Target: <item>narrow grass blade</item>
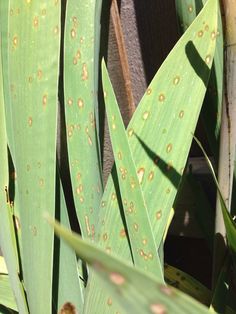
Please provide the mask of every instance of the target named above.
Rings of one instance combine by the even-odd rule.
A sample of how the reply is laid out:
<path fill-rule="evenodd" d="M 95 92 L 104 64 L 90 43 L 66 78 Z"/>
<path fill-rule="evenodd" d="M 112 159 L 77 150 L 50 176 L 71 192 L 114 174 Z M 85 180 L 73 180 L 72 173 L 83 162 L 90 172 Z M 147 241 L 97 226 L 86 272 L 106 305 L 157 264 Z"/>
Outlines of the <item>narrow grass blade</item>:
<path fill-rule="evenodd" d="M 232 195 L 231 206 L 230 211 L 232 216 L 234 217 L 236 214 L 236 154 L 235 152 L 234 165 L 234 171 L 233 178 L 232 191 Z"/>
<path fill-rule="evenodd" d="M 165 279 L 167 283 L 168 284 L 177 288 L 181 291 L 189 295 L 203 304 L 209 306 L 211 299 L 211 291 L 194 278 L 186 273 L 170 265 L 165 264 Z"/>
<path fill-rule="evenodd" d="M 211 308 L 215 310 L 218 313 L 225 313 L 225 311 L 227 303 L 227 297 L 229 293 L 229 273 L 230 261 L 228 257 L 226 257 L 225 261 L 219 275 L 217 280 L 215 290 L 214 288 L 211 304 Z"/>
<path fill-rule="evenodd" d="M 0 304 L 6 307 L 16 311 L 18 310 L 18 308 L 15 301 L 14 295 L 12 291 L 10 282 L 9 277 L 8 275 L 2 275 L 0 272 Z"/>
<path fill-rule="evenodd" d="M 9 72 L 8 63 L 9 59 L 8 54 L 8 26 L 10 14 L 10 0 L 5 0 L 7 1 L 1 1 L 0 4 L 0 13 L 1 35 L 1 40 L 2 60 L 3 84 L 4 98 L 7 105 L 5 108 L 6 116 L 7 119 L 11 119 L 11 116 L 12 106 L 10 106 L 11 99 L 10 96 L 10 91 Z M 7 128 L 7 132 L 8 144 L 12 153 L 14 150 L 14 137 L 13 132 L 11 126 L 7 124 L 6 126 Z"/>
<path fill-rule="evenodd" d="M 146 273 L 131 266 L 119 259 L 106 253 L 101 249 L 93 245 L 89 242 L 81 239 L 81 237 L 73 233 L 56 223 L 51 222 L 55 229 L 55 232 L 63 238 L 77 253 L 80 257 L 90 264 L 92 268 L 96 271 L 100 278 L 100 282 L 110 295 L 108 302 L 108 306 L 115 312 L 112 301 L 117 299 L 122 309 L 122 313 L 151 313 L 156 314 L 161 313 L 184 314 L 209 313 L 207 308 L 193 299 L 173 288 L 164 285 Z M 97 309 L 97 305 L 93 304 L 94 313 Z"/>
<path fill-rule="evenodd" d="M 78 264 L 76 255 L 74 251 L 61 239 L 56 237 L 55 241 L 54 258 L 54 282 L 53 286 L 54 302 L 54 306 L 56 306 L 56 314 L 61 309 L 68 303 L 75 308 L 77 312 L 82 313 L 83 307 L 83 296 L 82 281 L 79 277 L 78 270 Z M 70 230 L 70 224 L 62 186 L 57 177 L 57 192 L 56 207 L 57 209 L 56 214 L 56 218 L 64 225 Z"/>
<path fill-rule="evenodd" d="M 19 276 L 20 270 L 19 263 L 14 226 L 13 224 L 12 207 L 10 204 L 8 191 L 9 181 L 8 154 L 7 149 L 7 136 L 6 132 L 5 109 L 3 90 L 2 62 L 2 57 L 1 44 L 0 42 L 0 160 L 1 158 L 0 167 L 0 215 L 1 219 L 0 234 L 0 246 L 6 261 L 10 279 L 11 284 L 18 307 L 19 311 L 23 313 L 27 313 L 28 311 L 24 292 L 23 285 L 20 280 Z"/>
<path fill-rule="evenodd" d="M 217 30 L 217 1 L 209 0 L 202 11 L 176 45 L 160 68 L 147 90 L 131 120 L 127 130 L 130 145 L 147 208 L 149 209 L 149 216 L 155 239 L 158 247 L 162 241 L 166 226 L 186 161 L 191 143 L 192 137 L 197 121 L 205 93 L 215 48 L 215 39 L 211 35 Z M 108 181 L 101 204 L 98 223 L 101 227 L 96 238 L 101 246 L 105 248 L 107 252 L 111 252 L 126 259 L 131 260 L 129 244 L 124 232 L 124 226 L 118 203 L 114 198 L 117 182 L 115 171 L 113 171 Z M 91 275 L 89 292 L 85 300 L 86 310 L 90 313 L 90 306 L 96 300 L 97 304 L 106 304 L 106 297 L 102 290 L 98 291 L 98 285 Z M 197 35 L 205 22 L 209 27 L 209 31 L 204 40 Z M 106 314 L 111 311 L 109 307 L 100 305 L 97 310 Z M 114 229 L 114 220 L 117 225 Z"/>
<path fill-rule="evenodd" d="M 213 178 L 218 191 L 219 198 L 225 226 L 226 230 L 226 234 L 228 242 L 229 248 L 230 248 L 233 255 L 234 260 L 236 263 L 236 224 L 228 210 L 223 197 L 215 174 L 214 169 L 209 158 L 208 157 L 204 149 L 199 141 L 195 136 L 194 138 L 195 140 L 198 144 L 201 149 L 202 150 L 207 162 Z"/>
<path fill-rule="evenodd" d="M 74 0 L 67 1 L 66 18 L 64 45 L 64 85 L 67 139 L 69 163 L 74 200 L 83 237 L 94 239 L 96 221 L 103 190 L 100 159 L 100 150 L 98 141 L 97 107 L 97 86 L 98 74 L 96 69 L 98 57 L 97 44 L 97 40 L 94 35 L 99 36 L 96 29 L 97 23 L 96 19 L 101 20 L 96 9 L 99 1 L 92 1 L 84 0 L 80 1 Z M 95 12 L 97 16 L 95 20 Z"/>
<path fill-rule="evenodd" d="M 102 75 L 103 87 L 105 98 L 107 117 L 115 162 L 122 202 L 127 229 L 132 251 L 133 260 L 135 265 L 157 276 L 159 280 L 164 282 L 162 268 L 158 254 L 158 248 L 156 245 L 151 226 L 146 205 L 136 171 L 136 168 L 130 148 L 122 119 L 116 99 L 108 74 L 104 61 L 102 63 Z"/>
<path fill-rule="evenodd" d="M 30 312 L 35 314 L 40 313 L 51 313 L 52 301 L 52 277 L 53 243 L 54 235 L 41 216 L 46 208 L 53 216 L 55 210 L 56 126 L 60 39 L 60 1 L 41 2 L 35 1 L 24 1 L 10 0 L 8 11 L 8 26 L 6 51 L 7 57 L 4 61 L 10 89 L 9 100 L 5 106 L 11 108 L 6 116 L 7 130 L 12 129 L 13 142 L 10 146 L 14 165 L 16 170 L 16 182 L 18 194 L 19 223 L 21 227 L 23 255 L 23 268 L 24 280 Z"/>

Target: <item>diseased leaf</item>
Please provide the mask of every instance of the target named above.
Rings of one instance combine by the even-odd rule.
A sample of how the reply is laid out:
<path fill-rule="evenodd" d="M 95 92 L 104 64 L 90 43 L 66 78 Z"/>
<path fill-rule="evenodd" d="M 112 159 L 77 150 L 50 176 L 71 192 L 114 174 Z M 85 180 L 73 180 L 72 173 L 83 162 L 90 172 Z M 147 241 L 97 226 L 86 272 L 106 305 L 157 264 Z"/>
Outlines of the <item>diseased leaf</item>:
<path fill-rule="evenodd" d="M 208 306 L 210 304 L 211 298 L 211 291 L 194 278 L 186 273 L 172 266 L 165 264 L 165 279 L 168 284 L 177 288 L 181 291 L 189 295 L 200 302 Z"/>
<path fill-rule="evenodd" d="M 118 301 L 121 308 L 122 313 L 162 314 L 166 313 L 175 314 L 205 314 L 209 313 L 208 309 L 193 299 L 174 288 L 164 285 L 151 276 L 144 272 L 107 253 L 89 242 L 84 240 L 79 236 L 62 227 L 59 223 L 54 223 L 49 219 L 54 227 L 56 233 L 62 237 L 77 253 L 83 259 L 90 264 L 99 276 L 99 287 L 103 286 L 106 290 L 109 296 L 107 300 L 107 305 L 113 313 L 116 313 L 116 309 L 113 303 L 114 300 Z M 97 309 L 97 304 L 93 304 L 94 313 Z"/>
<path fill-rule="evenodd" d="M 98 211 L 103 191 L 102 174 L 100 159 L 100 152 L 98 140 L 97 106 L 98 64 L 99 31 L 100 11 L 99 4 L 101 0 L 92 1 L 88 0 L 71 0 L 67 1 L 64 46 L 64 102 L 66 118 L 66 129 L 68 149 L 68 155 L 74 201 L 81 230 L 83 237 L 94 239 Z"/>
<path fill-rule="evenodd" d="M 2 57 L 1 42 L 1 36 L 0 39 L 0 215 L 1 219 L 0 232 L 0 247 L 3 253 L 6 262 L 10 280 L 19 311 L 23 313 L 28 313 L 28 311 L 22 282 L 20 281 L 19 274 L 20 273 L 19 260 L 17 249 L 15 232 L 14 228 L 12 212 L 12 207 L 10 204 L 9 196 L 8 192 L 9 180 L 8 155 L 7 148 L 6 119 L 5 121 L 5 103 L 3 91 Z M 0 7 L 1 11 L 0 12 L 2 15 L 2 7 Z M 5 295 L 3 297 L 8 295 L 7 290 Z M 2 31 L 1 27 L 0 31 Z"/>
<path fill-rule="evenodd" d="M 162 65 L 148 88 L 137 109 L 127 129 L 130 148 L 133 154 L 134 161 L 148 211 L 149 217 L 156 242 L 158 247 L 162 241 L 169 215 L 171 210 L 186 161 L 199 114 L 206 90 L 215 49 L 215 36 L 211 36 L 217 31 L 217 1 L 209 0 L 199 15 L 178 42 Z M 97 225 L 101 227 L 95 235 L 99 245 L 115 255 L 120 256 L 127 260 L 132 261 L 128 240 L 124 235 L 124 228 L 122 210 L 113 196 L 116 191 L 117 179 L 114 169 L 106 187 L 101 203 Z M 111 313 L 111 308 L 106 305 L 107 295 L 98 288 L 98 284 L 91 274 L 89 281 L 90 286 L 85 299 L 85 310 L 89 313 L 93 313 L 93 304 L 97 303 L 97 312 Z M 204 39 L 197 35 L 205 23 L 210 28 Z"/>
<path fill-rule="evenodd" d="M 155 242 L 148 214 L 148 210 L 143 195 L 142 189 L 139 182 L 131 150 L 130 149 L 127 137 L 122 119 L 116 99 L 106 68 L 104 61 L 102 64 L 102 71 L 103 87 L 105 98 L 107 117 L 115 162 L 123 208 L 128 235 L 130 242 L 134 264 L 139 267 L 157 276 L 159 280 L 164 282 L 162 267 L 158 253 L 158 248 Z M 116 197 L 120 197 L 119 193 Z"/>
<path fill-rule="evenodd" d="M 61 1 L 26 1 L 10 0 L 8 4 L 6 32 L 7 36 L 5 39 L 4 52 L 6 56 L 3 60 L 6 82 L 3 89 L 6 94 L 6 119 L 7 131 L 11 130 L 8 134 L 10 151 L 15 169 L 15 188 L 17 195 L 14 200 L 19 211 L 18 223 L 21 229 L 22 263 L 24 281 L 30 313 L 51 313 L 52 303 L 52 275 L 53 245 L 54 235 L 42 218 L 42 213 L 47 209 L 54 217 L 55 205 L 56 126 L 57 118 L 57 102 L 59 69 L 61 5 Z"/>
<path fill-rule="evenodd" d="M 70 303 L 75 309 L 79 313 L 81 313 L 83 309 L 83 297 L 82 280 L 79 278 L 77 258 L 75 252 L 61 239 L 56 237 L 55 242 L 53 270 L 54 269 L 53 291 L 54 301 L 53 299 L 54 308 L 56 308 L 56 314 L 63 306 L 63 304 Z M 58 176 L 57 177 L 57 192 L 56 207 L 57 209 L 56 214 L 56 218 L 64 225 L 70 230 L 70 224 L 62 186 Z"/>

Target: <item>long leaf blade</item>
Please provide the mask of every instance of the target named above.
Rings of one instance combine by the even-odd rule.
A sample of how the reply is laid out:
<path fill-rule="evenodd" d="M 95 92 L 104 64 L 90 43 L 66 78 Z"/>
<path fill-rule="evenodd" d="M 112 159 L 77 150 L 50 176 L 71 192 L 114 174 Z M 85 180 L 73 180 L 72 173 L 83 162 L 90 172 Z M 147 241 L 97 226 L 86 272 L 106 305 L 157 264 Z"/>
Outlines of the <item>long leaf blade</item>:
<path fill-rule="evenodd" d="M 158 254 L 158 249 L 156 245 L 152 231 L 147 209 L 136 171 L 132 153 L 130 149 L 125 129 L 119 109 L 111 83 L 108 74 L 104 61 L 103 60 L 102 67 L 103 88 L 104 92 L 107 116 L 116 167 L 124 212 L 126 222 L 135 265 L 155 274 L 158 278 L 164 282 L 164 280 L 161 263 Z"/>
<path fill-rule="evenodd" d="M 81 237 L 69 231 L 57 223 L 51 222 L 55 228 L 55 232 L 63 238 L 79 255 L 83 259 L 91 265 L 99 276 L 101 282 L 106 290 L 109 291 L 110 297 L 107 305 L 114 311 L 113 302 L 116 298 L 122 308 L 122 313 L 143 313 L 162 314 L 166 313 L 179 314 L 200 314 L 209 313 L 208 309 L 193 299 L 173 288 L 164 285 L 157 280 L 138 269 L 131 266 L 119 259 L 106 253 L 102 250 L 89 242 L 81 239 Z M 93 304 L 94 312 L 98 305 Z"/>
<path fill-rule="evenodd" d="M 168 219 L 187 158 L 192 139 L 192 134 L 195 128 L 205 93 L 215 48 L 215 39 L 211 36 L 217 27 L 217 1 L 209 0 L 199 15 L 182 37 L 167 58 L 151 83 L 132 118 L 127 130 L 130 147 L 132 151 L 136 168 L 142 188 L 155 238 L 158 246 L 162 240 Z M 109 179 L 102 199 L 98 223 L 101 227 L 97 235 L 98 243 L 107 250 L 128 260 L 132 260 L 128 242 L 124 235 L 124 227 L 118 203 L 113 198 L 117 181 L 114 170 Z M 98 291 L 96 281 L 90 276 L 90 285 L 85 302 L 85 308 L 88 313 L 92 312 L 91 305 L 95 302 L 102 305 L 97 310 L 109 314 L 110 310 L 106 305 L 106 296 L 102 291 Z M 204 41 L 198 36 L 198 32 L 204 23 L 208 25 L 209 31 Z M 116 229 L 112 226 L 116 221 Z"/>
<path fill-rule="evenodd" d="M 66 123 L 69 164 L 74 200 L 79 221 L 83 237 L 94 239 L 95 228 L 100 201 L 102 196 L 103 188 L 100 160 L 100 151 L 98 142 L 97 103 L 97 84 L 98 78 L 97 69 L 98 51 L 97 52 L 98 39 L 94 37 L 99 36 L 97 20 L 100 20 L 98 5 L 100 1 L 92 1 L 85 0 L 79 1 L 75 0 L 67 1 L 66 15 L 64 57 L 64 84 Z"/>
<path fill-rule="evenodd" d="M 54 235 L 42 219 L 42 213 L 46 208 L 53 216 L 55 211 L 56 128 L 57 114 L 57 100 L 59 65 L 60 35 L 60 1 L 52 1 L 48 2 L 10 0 L 8 11 L 8 32 L 6 52 L 5 68 L 8 73 L 8 80 L 10 95 L 6 107 L 11 108 L 6 113 L 7 130 L 12 130 L 13 137 L 9 137 L 13 142 L 10 146 L 12 158 L 16 171 L 16 189 L 18 194 L 16 199 L 19 212 L 19 226 L 21 226 L 23 266 L 24 281 L 30 312 L 35 313 L 51 313 L 52 301 L 52 277 L 53 243 Z"/>

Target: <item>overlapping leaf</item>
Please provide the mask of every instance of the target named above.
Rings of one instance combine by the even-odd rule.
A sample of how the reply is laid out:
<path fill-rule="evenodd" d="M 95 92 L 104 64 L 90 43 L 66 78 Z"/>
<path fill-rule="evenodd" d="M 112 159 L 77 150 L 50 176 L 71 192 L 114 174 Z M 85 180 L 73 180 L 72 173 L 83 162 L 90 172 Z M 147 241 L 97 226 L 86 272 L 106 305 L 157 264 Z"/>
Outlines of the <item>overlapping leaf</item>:
<path fill-rule="evenodd" d="M 164 280 L 161 263 L 158 254 L 158 248 L 156 245 L 149 219 L 148 212 L 136 171 L 136 167 L 134 163 L 132 153 L 130 149 L 128 140 L 125 129 L 119 109 L 106 68 L 104 61 L 102 64 L 102 75 L 107 117 L 111 139 L 116 168 L 119 184 L 119 188 L 121 196 L 128 236 L 130 241 L 134 264 L 145 270 L 154 274 L 161 280 Z M 118 193 L 118 197 L 120 197 L 119 192 Z"/>
<path fill-rule="evenodd" d="M 123 313 L 162 314 L 166 313 L 175 314 L 200 314 L 209 313 L 208 309 L 193 299 L 173 288 L 162 284 L 146 273 L 131 266 L 119 259 L 106 253 L 99 248 L 84 240 L 80 237 L 66 229 L 57 223 L 52 223 L 55 229 L 55 232 L 59 235 L 76 251 L 79 256 L 91 265 L 98 275 L 104 288 L 108 292 L 109 296 L 107 300 L 107 304 L 113 312 L 116 312 L 112 301 L 116 300 L 119 304 Z M 97 310 L 97 305 L 93 304 L 94 312 Z"/>
<path fill-rule="evenodd" d="M 1 44 L 0 42 L 0 161 L 0 215 L 1 219 L 0 232 L 0 246 L 6 261 L 10 279 L 11 284 L 17 303 L 19 311 L 23 313 L 27 313 L 28 311 L 22 283 L 20 280 L 19 275 L 20 269 L 19 264 L 19 260 L 17 250 L 15 232 L 13 222 L 12 209 L 10 205 L 9 197 L 8 193 L 9 177 L 7 143 L 6 125 L 5 116 L 5 108 L 3 90 L 2 62 Z M 3 280 L 5 278 L 0 278 Z M 9 282 L 7 279 L 7 283 Z"/>
<path fill-rule="evenodd" d="M 215 34 L 217 30 L 217 1 L 209 0 L 202 11 L 178 42 L 161 67 L 148 88 L 127 129 L 127 133 L 137 172 L 149 213 L 149 217 L 157 245 L 161 243 L 166 225 L 187 158 L 192 139 L 192 134 L 195 128 L 207 86 L 215 48 Z M 131 261 L 131 257 L 127 239 L 124 235 L 124 227 L 122 219 L 122 212 L 117 201 L 113 197 L 115 190 L 114 183 L 118 184 L 114 170 L 108 181 L 101 204 L 98 223 L 101 227 L 96 237 L 100 245 L 108 251 Z M 109 313 L 111 309 L 106 304 L 107 297 L 102 291 L 98 291 L 98 283 L 90 277 L 90 288 L 85 301 L 85 306 L 87 313 L 93 313 L 92 304 L 97 303 L 99 312 Z M 198 35 L 204 24 L 208 26 L 208 31 L 204 39 Z M 116 221 L 116 229 L 112 226 Z"/>
<path fill-rule="evenodd" d="M 0 305 L 2 305 L 13 310 L 17 311 L 18 309 L 18 308 L 15 301 L 14 295 L 12 291 L 10 282 L 9 277 L 9 276 L 5 274 L 3 276 L 0 272 Z"/>
<path fill-rule="evenodd" d="M 54 235 L 42 219 L 42 213 L 47 209 L 53 216 L 55 209 L 55 167 L 56 145 L 57 98 L 58 84 L 60 37 L 60 1 L 54 1 L 46 2 L 9 0 L 8 5 L 7 18 L 8 22 L 5 26 L 7 35 L 4 39 L 4 53 L 7 57 L 3 59 L 6 82 L 4 89 L 6 96 L 6 121 L 10 150 L 16 171 L 15 176 L 15 184 L 18 196 L 14 200 L 19 211 L 18 226 L 21 230 L 22 238 L 24 283 L 27 291 L 27 298 L 31 313 L 50 313 L 52 304 L 52 264 Z"/>
<path fill-rule="evenodd" d="M 68 148 L 68 153 L 72 185 L 74 200 L 81 229 L 83 236 L 94 239 L 96 221 L 99 206 L 103 190 L 100 160 L 100 151 L 98 142 L 97 103 L 97 87 L 98 75 L 97 70 L 99 34 L 100 10 L 99 6 L 100 0 L 92 2 L 88 0 L 77 1 L 77 0 L 67 1 L 64 47 L 64 98 L 66 118 L 66 128 Z"/>
<path fill-rule="evenodd" d="M 209 85 L 207 91 L 202 111 L 202 118 L 210 146 L 211 150 L 216 161 L 218 160 L 219 150 L 219 140 L 221 120 L 222 103 L 223 87 L 223 32 L 222 25 L 220 7 L 218 13 L 218 23 L 217 32 L 211 36 L 217 36 L 216 45 L 216 49 L 211 74 L 209 81 Z M 175 2 L 180 31 L 181 35 L 189 27 L 207 0 L 176 0 Z M 207 24 L 202 26 L 201 30 L 199 32 L 199 36 L 205 37 L 209 30 Z"/>

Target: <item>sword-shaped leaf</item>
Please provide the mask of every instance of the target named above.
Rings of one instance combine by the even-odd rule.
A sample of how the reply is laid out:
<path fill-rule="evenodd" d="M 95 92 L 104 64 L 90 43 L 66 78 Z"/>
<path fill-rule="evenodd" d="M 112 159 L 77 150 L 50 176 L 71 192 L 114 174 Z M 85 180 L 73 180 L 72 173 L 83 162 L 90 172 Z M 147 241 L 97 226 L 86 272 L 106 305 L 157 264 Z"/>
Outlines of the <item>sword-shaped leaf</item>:
<path fill-rule="evenodd" d="M 98 141 L 97 104 L 97 87 L 98 75 L 97 71 L 98 49 L 98 41 L 96 37 L 99 37 L 98 26 L 97 20 L 100 21 L 100 10 L 98 7 L 100 0 L 93 1 L 87 0 L 71 0 L 67 2 L 64 47 L 64 101 L 66 117 L 66 130 L 70 171 L 74 200 L 79 221 L 83 237 L 88 237 L 94 240 L 95 229 L 99 207 L 102 195 L 103 189 L 100 160 L 100 153 Z"/>
<path fill-rule="evenodd" d="M 192 133 L 194 132 L 206 90 L 215 49 L 215 36 L 213 36 L 217 29 L 217 1 L 209 0 L 199 15 L 178 42 L 160 68 L 147 90 L 131 120 L 127 130 L 130 148 L 133 154 L 134 161 L 148 211 L 152 229 L 157 245 L 161 244 L 168 219 L 187 158 L 192 139 Z M 98 244 L 110 252 L 132 261 L 128 240 L 125 236 L 123 222 L 120 208 L 115 196 L 117 180 L 114 170 L 108 181 L 101 204 L 98 223 L 101 227 L 97 235 Z M 107 297 L 103 291 L 99 291 L 97 282 L 90 276 L 90 285 L 85 302 L 85 308 L 88 313 L 92 312 L 91 306 L 95 301 L 98 306 L 98 312 L 110 313 L 111 309 L 106 303 Z M 208 25 L 209 30 L 204 39 L 198 36 L 198 32 L 202 29 L 203 25 Z"/>
<path fill-rule="evenodd" d="M 59 64 L 60 42 L 60 1 L 26 1 L 10 0 L 8 10 L 7 42 L 6 49 L 7 58 L 3 60 L 5 70 L 8 75 L 6 87 L 10 92 L 7 98 L 6 107 L 6 119 L 7 129 L 12 132 L 10 149 L 16 173 L 17 207 L 19 211 L 19 224 L 21 228 L 23 255 L 23 267 L 24 281 L 30 313 L 51 313 L 52 303 L 52 277 L 53 245 L 54 235 L 42 218 L 42 213 L 47 209 L 54 217 L 55 205 L 56 133 Z"/>
<path fill-rule="evenodd" d="M 1 42 L 0 44 L 0 161 L 0 215 L 1 219 L 0 230 L 0 246 L 7 264 L 7 268 L 9 273 L 9 277 L 11 285 L 17 304 L 19 311 L 23 313 L 28 313 L 28 311 L 24 292 L 23 285 L 19 277 L 20 270 L 19 263 L 19 259 L 17 250 L 16 239 L 13 221 L 12 208 L 10 205 L 9 194 L 8 195 L 9 177 L 8 159 L 7 144 L 6 123 L 5 118 L 5 107 L 3 91 L 2 61 Z"/>
<path fill-rule="evenodd" d="M 104 61 L 102 63 L 102 76 L 104 95 L 106 107 L 107 118 L 115 162 L 123 208 L 127 229 L 128 237 L 130 241 L 133 259 L 135 265 L 157 276 L 159 280 L 164 282 L 162 267 L 158 253 L 158 248 L 155 242 L 148 214 L 148 212 L 136 171 L 136 169 L 123 122 L 112 86 L 108 74 Z"/>
<path fill-rule="evenodd" d="M 55 232 L 63 238 L 77 253 L 82 259 L 89 263 L 99 276 L 99 287 L 103 286 L 109 294 L 108 304 L 115 314 L 113 301 L 117 301 L 122 309 L 122 313 L 163 314 L 167 313 L 172 314 L 205 314 L 209 313 L 208 308 L 174 288 L 164 285 L 153 277 L 142 271 L 107 253 L 89 242 L 84 240 L 79 236 L 71 232 L 57 223 L 50 222 L 55 227 Z M 97 304 L 90 305 L 93 309 L 93 313 L 97 312 Z"/>

